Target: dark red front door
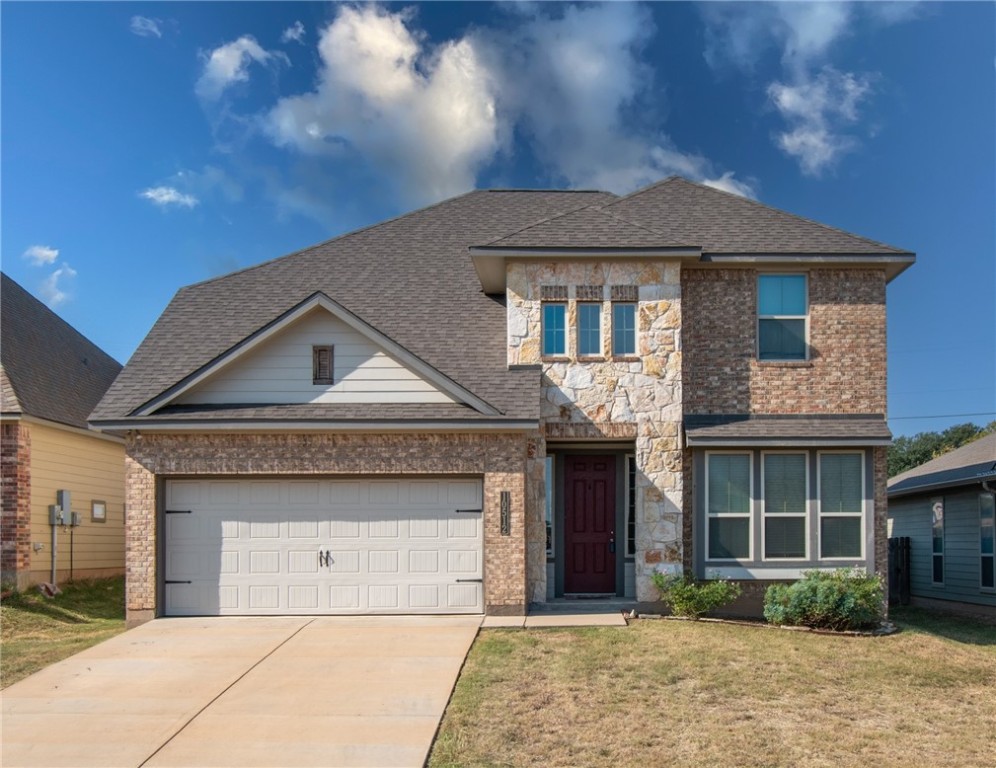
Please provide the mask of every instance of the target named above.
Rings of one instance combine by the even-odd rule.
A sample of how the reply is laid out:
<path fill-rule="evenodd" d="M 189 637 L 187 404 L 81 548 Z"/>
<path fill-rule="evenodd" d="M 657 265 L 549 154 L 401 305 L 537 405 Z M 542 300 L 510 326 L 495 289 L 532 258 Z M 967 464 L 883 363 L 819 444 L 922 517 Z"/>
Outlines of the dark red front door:
<path fill-rule="evenodd" d="M 614 539 L 615 517 L 615 458 L 611 456 L 567 456 L 565 463 L 565 593 L 616 593 Z"/>

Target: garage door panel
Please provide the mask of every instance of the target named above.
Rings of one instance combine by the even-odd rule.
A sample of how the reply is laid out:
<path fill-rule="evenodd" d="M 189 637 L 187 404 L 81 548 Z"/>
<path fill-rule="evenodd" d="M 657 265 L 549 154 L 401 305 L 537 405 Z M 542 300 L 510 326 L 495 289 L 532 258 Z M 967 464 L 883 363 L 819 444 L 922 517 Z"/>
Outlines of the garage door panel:
<path fill-rule="evenodd" d="M 181 498 L 192 507 L 190 515 L 166 515 L 166 581 L 191 581 L 190 585 L 166 585 L 166 613 L 171 615 L 325 613 L 483 612 L 481 540 L 481 481 L 432 479 L 363 482 L 325 479 L 314 481 L 175 481 L 166 484 L 169 504 Z M 460 506 L 448 504 L 450 498 L 458 500 Z M 188 521 L 174 525 L 173 518 Z M 458 579 L 477 580 L 457 584 Z"/>

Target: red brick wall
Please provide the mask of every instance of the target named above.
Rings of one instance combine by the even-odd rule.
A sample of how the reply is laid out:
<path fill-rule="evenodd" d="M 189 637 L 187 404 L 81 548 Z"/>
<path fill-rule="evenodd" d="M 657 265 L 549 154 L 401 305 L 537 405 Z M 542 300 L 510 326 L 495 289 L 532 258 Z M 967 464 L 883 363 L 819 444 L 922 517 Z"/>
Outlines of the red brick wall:
<path fill-rule="evenodd" d="M 796 414 L 801 413 L 884 414 L 886 409 L 886 347 L 885 274 L 883 270 L 826 268 L 809 270 L 810 338 L 810 360 L 803 362 L 759 362 L 756 358 L 756 269 L 683 269 L 683 393 L 685 414 L 734 413 Z"/>
<path fill-rule="evenodd" d="M 0 580 L 16 584 L 20 589 L 27 584 L 30 561 L 30 541 L 31 537 L 30 518 L 30 436 L 28 426 L 19 422 L 8 422 L 0 425 Z"/>

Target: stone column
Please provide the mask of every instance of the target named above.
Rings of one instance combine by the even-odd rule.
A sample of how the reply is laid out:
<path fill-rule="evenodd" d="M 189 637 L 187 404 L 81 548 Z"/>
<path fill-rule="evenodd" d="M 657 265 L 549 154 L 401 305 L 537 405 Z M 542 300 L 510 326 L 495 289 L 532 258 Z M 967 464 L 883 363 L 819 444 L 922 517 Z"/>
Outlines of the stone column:
<path fill-rule="evenodd" d="M 156 549 L 156 476 L 128 454 L 125 459 L 126 469 L 125 524 L 126 550 L 126 621 L 129 628 L 148 621 L 156 617 Z"/>

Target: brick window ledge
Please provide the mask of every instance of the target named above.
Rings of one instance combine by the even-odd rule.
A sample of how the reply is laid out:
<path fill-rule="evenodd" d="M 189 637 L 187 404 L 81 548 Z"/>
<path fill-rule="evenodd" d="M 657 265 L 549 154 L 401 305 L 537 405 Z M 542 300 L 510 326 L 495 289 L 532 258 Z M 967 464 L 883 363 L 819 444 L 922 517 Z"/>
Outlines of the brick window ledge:
<path fill-rule="evenodd" d="M 777 360 L 755 360 L 752 361 L 755 366 L 760 367 L 791 368 L 810 368 L 814 367 L 814 360 L 799 361 Z"/>

